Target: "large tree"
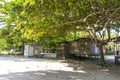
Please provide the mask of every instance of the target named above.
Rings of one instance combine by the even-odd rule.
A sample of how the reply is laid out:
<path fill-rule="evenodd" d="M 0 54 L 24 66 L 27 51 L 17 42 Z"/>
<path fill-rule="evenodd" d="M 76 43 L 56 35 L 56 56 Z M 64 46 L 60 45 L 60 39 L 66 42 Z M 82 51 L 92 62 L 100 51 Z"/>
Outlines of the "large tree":
<path fill-rule="evenodd" d="M 118 0 L 11 0 L 11 2 L 5 4 L 5 7 L 3 11 L 8 17 L 9 22 L 11 22 L 17 25 L 16 28 L 20 30 L 28 39 L 34 39 L 39 41 L 40 40 L 45 36 L 52 36 L 52 40 L 54 38 L 60 38 L 60 36 L 65 35 L 73 30 L 77 32 L 78 30 L 83 31 L 87 31 L 89 34 L 92 40 L 99 46 L 100 52 L 100 57 L 101 63 L 104 67 L 105 64 L 103 52 L 102 47 L 104 45 L 111 40 L 111 29 L 116 29 L 119 33 L 118 29 L 119 25 L 120 13 L 120 1 Z M 107 36 L 107 37 L 104 36 L 108 35 Z M 79 25 L 79 29 L 78 27 Z"/>
<path fill-rule="evenodd" d="M 11 19 L 9 15 L 6 14 L 8 14 L 7 11 L 5 12 L 6 9 L 10 7 L 5 7 L 5 5 L 9 2 L 5 2 L 8 0 L 1 0 L 0 3 L 0 34 L 1 44 L 3 40 L 4 41 L 4 45 L 3 43 L 2 46 L 3 50 L 5 48 L 11 49 L 9 48 L 15 48 L 19 46 L 22 46 L 23 44 L 23 39 L 25 38 L 23 38 L 21 33 L 20 30 L 19 30 L 15 27 L 16 25 L 12 19 L 12 17 Z M 14 11 L 11 11 L 12 14 Z"/>

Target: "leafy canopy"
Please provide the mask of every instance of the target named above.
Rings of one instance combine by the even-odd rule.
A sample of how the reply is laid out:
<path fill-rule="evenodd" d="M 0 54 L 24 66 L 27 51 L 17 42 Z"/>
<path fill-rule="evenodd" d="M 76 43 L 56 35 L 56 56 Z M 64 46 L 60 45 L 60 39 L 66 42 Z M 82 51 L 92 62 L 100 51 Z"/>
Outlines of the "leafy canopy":
<path fill-rule="evenodd" d="M 22 35 L 23 36 L 29 40 L 31 40 L 37 42 L 41 42 L 47 44 L 47 43 L 63 41 L 77 39 L 72 37 L 70 39 L 67 37 L 71 36 L 74 36 L 78 33 L 83 32 L 84 35 L 87 31 L 93 40 L 93 41 L 100 42 L 104 42 L 112 37 L 109 35 L 111 34 L 110 29 L 116 29 L 116 26 L 113 26 L 113 24 L 118 25 L 116 22 L 120 23 L 119 22 L 120 17 L 120 1 L 118 0 L 11 0 L 11 2 L 6 2 L 4 5 L 4 9 L 2 9 L 2 11 L 6 16 L 6 22 L 10 24 L 15 24 L 16 26 L 12 27 L 20 31 Z M 80 34 L 76 36 L 78 38 L 82 36 L 83 38 L 82 34 Z M 105 36 L 105 35 L 107 35 L 106 39 Z M 87 36 L 89 35 L 85 35 L 83 36 Z M 50 42 L 48 41 L 50 38 Z"/>

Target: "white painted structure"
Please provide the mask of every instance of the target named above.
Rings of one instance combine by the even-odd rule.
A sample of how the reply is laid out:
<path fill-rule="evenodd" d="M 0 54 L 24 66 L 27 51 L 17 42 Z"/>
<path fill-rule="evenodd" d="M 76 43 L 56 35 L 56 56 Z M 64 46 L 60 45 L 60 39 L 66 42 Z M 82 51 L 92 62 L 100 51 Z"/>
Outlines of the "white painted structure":
<path fill-rule="evenodd" d="M 99 49 L 96 44 L 91 44 L 90 47 L 90 54 L 93 55 L 98 55 L 99 53 Z"/>
<path fill-rule="evenodd" d="M 43 53 L 43 58 L 56 58 L 57 56 L 57 54 L 55 53 Z"/>
<path fill-rule="evenodd" d="M 42 47 L 40 45 L 34 44 L 27 44 L 29 45 L 25 45 L 24 48 L 24 57 L 31 57 L 35 56 L 39 57 L 41 52 L 42 52 Z"/>
<path fill-rule="evenodd" d="M 25 45 L 24 48 L 24 57 L 35 57 L 33 56 L 37 57 L 50 58 L 56 58 L 57 56 L 57 54 L 55 53 L 43 53 L 42 50 L 42 46 L 35 44 L 27 44 L 29 45 Z"/>

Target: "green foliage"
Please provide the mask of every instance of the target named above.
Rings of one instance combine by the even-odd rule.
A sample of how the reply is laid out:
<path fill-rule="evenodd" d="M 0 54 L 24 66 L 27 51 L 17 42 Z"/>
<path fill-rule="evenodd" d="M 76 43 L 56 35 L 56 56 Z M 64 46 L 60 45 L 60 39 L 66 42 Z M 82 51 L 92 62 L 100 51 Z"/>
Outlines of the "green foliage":
<path fill-rule="evenodd" d="M 7 49 L 7 44 L 5 40 L 4 39 L 0 39 L 0 51 L 5 50 L 6 47 Z"/>
<path fill-rule="evenodd" d="M 56 44 L 56 42 L 64 41 L 68 41 L 76 39 L 83 37 L 87 37 L 89 31 L 89 35 L 94 41 L 98 42 L 100 41 L 104 42 L 110 38 L 109 32 L 106 33 L 104 32 L 107 30 L 112 28 L 113 22 L 119 21 L 120 18 L 117 16 L 120 16 L 120 10 L 119 5 L 120 7 L 120 1 L 118 0 L 71 0 L 11 0 L 11 2 L 5 2 L 4 7 L 1 12 L 5 14 L 6 15 L 5 20 L 10 27 L 9 35 L 11 40 L 7 40 L 12 42 L 9 43 L 11 43 L 16 42 L 20 40 L 26 40 L 27 43 L 32 42 L 39 43 L 49 47 Z M 11 24 L 15 24 L 15 26 L 11 26 Z M 105 38 L 104 38 L 107 34 L 109 36 Z M 5 34 L 9 34 L 7 32 L 7 30 Z M 98 31 L 101 34 L 97 34 Z M 113 28 L 114 29 L 116 26 Z M 12 41 L 15 40 L 17 41 Z"/>

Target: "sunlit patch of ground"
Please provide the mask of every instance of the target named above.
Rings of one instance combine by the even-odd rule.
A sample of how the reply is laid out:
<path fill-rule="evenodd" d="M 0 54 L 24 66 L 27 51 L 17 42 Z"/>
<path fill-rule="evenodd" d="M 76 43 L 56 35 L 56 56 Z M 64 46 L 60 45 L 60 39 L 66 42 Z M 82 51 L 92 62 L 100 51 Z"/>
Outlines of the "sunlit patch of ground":
<path fill-rule="evenodd" d="M 68 64 L 67 63 L 63 63 L 61 64 L 62 59 L 61 61 L 57 60 L 57 61 L 46 59 L 35 59 L 21 58 L 15 59 L 18 57 L 14 58 L 16 57 L 10 57 L 12 58 L 7 57 L 5 61 L 5 59 L 1 60 L 0 59 L 0 64 L 3 66 L 0 66 L 1 72 L 0 70 L 0 74 L 5 74 L 17 72 L 21 72 L 36 71 L 41 70 L 42 71 L 51 70 L 55 71 L 53 70 L 69 71 L 74 72 L 73 68 L 72 67 L 68 67 Z M 79 70 L 80 71 L 75 71 L 78 72 L 87 73 L 85 71 Z"/>
<path fill-rule="evenodd" d="M 26 58 L 15 56 L 1 56 L 0 59 L 0 80 L 120 80 L 120 67 L 118 66 L 113 66 L 105 68 L 103 68 L 98 65 L 94 64 L 94 62 L 86 61 L 68 60 L 62 60 L 42 59 L 30 58 Z"/>

